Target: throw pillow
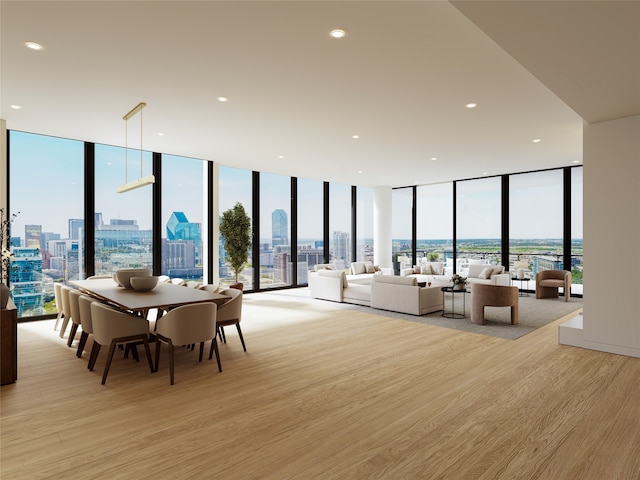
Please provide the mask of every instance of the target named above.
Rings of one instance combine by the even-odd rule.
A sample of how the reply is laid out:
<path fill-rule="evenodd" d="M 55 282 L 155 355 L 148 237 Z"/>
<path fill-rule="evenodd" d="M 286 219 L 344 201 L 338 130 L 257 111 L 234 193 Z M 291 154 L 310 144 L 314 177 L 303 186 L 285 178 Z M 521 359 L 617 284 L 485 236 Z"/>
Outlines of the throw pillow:
<path fill-rule="evenodd" d="M 351 265 L 351 273 L 356 275 L 358 274 L 362 274 L 366 273 L 365 264 L 362 262 L 352 262 Z"/>
<path fill-rule="evenodd" d="M 495 266 L 494 268 L 493 266 L 493 271 L 492 275 L 495 275 L 503 273 L 504 269 L 504 267 L 502 266 Z"/>
<path fill-rule="evenodd" d="M 381 271 L 380 267 L 378 266 L 380 265 L 374 265 L 374 270 L 377 272 Z"/>
<path fill-rule="evenodd" d="M 376 271 L 374 266 L 372 265 L 366 265 L 366 273 L 375 273 Z"/>
<path fill-rule="evenodd" d="M 433 271 L 432 266 L 430 265 L 421 265 L 420 270 L 420 274 L 425 275 L 430 275 L 434 274 Z"/>
<path fill-rule="evenodd" d="M 480 273 L 478 277 L 478 278 L 483 279 L 489 279 L 493 273 L 493 268 L 491 267 L 485 267 Z"/>
<path fill-rule="evenodd" d="M 413 271 L 414 274 L 419 274 L 421 273 L 421 269 L 420 266 L 414 266 Z"/>

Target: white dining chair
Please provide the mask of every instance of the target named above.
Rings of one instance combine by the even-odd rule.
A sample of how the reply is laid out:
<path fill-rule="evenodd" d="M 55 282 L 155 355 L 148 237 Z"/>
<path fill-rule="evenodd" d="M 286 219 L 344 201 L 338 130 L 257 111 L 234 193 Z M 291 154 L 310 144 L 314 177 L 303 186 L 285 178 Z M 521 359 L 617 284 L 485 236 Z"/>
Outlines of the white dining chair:
<path fill-rule="evenodd" d="M 70 287 L 65 285 L 61 285 L 60 294 L 62 305 L 63 314 L 62 317 L 62 323 L 60 329 L 59 337 L 63 339 L 68 323 L 71 318 L 70 303 L 69 297 Z"/>
<path fill-rule="evenodd" d="M 235 325 L 244 351 L 246 352 L 246 347 L 240 325 L 242 314 L 243 291 L 235 288 L 231 288 L 218 292 L 221 294 L 230 297 L 230 299 L 220 306 L 218 308 L 216 322 L 217 330 L 222 341 L 226 344 L 226 335 L 224 331 L 224 327 L 227 326 Z"/>
<path fill-rule="evenodd" d="M 76 354 L 77 358 L 81 358 L 87 341 L 89 336 L 93 334 L 91 311 L 91 305 L 93 301 L 88 295 L 81 295 L 78 300 L 81 325 L 82 330 Z"/>
<path fill-rule="evenodd" d="M 200 344 L 199 362 L 202 362 L 204 343 L 212 340 L 212 351 L 215 351 L 219 373 L 222 369 L 216 339 L 216 318 L 217 306 L 212 301 L 181 306 L 171 310 L 159 319 L 156 323 L 156 330 L 152 333 L 156 338 L 155 370 L 158 371 L 161 345 L 163 342 L 168 344 L 170 353 L 170 384 L 174 385 L 174 352 L 175 346 Z"/>
<path fill-rule="evenodd" d="M 70 331 L 67 342 L 67 346 L 71 347 L 79 326 L 80 326 L 81 322 L 80 318 L 79 301 L 81 294 L 78 290 L 73 289 L 69 289 L 69 306 L 71 317 L 72 322 Z"/>

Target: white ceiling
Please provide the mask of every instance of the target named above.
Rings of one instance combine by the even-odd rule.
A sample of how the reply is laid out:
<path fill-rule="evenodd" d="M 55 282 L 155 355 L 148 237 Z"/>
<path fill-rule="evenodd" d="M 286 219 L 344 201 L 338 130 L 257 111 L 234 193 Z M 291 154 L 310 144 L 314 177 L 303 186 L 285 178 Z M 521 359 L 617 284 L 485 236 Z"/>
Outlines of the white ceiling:
<path fill-rule="evenodd" d="M 11 129 L 115 145 L 125 145 L 125 114 L 142 100 L 148 105 L 143 112 L 143 149 L 211 160 L 223 165 L 366 186 L 400 186 L 572 165 L 582 160 L 582 118 L 590 122 L 640 113 L 640 2 L 613 2 L 277 1 L 128 1 L 43 2 L 1 1 L 1 116 Z M 348 31 L 344 40 L 330 38 L 329 30 L 340 27 Z M 26 41 L 41 43 L 45 48 L 37 53 L 23 46 Z M 139 136 L 129 135 L 129 146 L 139 148 Z M 479 104 L 475 109 L 464 108 L 469 101 Z M 217 102 L 218 95 L 230 98 L 226 103 Z"/>

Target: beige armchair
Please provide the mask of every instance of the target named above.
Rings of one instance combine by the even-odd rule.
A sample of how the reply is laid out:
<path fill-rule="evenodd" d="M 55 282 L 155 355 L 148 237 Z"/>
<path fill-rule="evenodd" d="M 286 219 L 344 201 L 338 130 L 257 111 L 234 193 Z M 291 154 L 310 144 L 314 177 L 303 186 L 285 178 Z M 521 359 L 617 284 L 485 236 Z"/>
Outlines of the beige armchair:
<path fill-rule="evenodd" d="M 536 273 L 536 299 L 545 298 L 559 298 L 559 287 L 564 289 L 565 302 L 568 302 L 570 298 L 571 288 L 571 272 L 563 270 L 544 270 Z"/>
<path fill-rule="evenodd" d="M 240 324 L 242 313 L 243 291 L 238 289 L 229 288 L 218 293 L 231 297 L 230 299 L 220 306 L 218 307 L 216 324 L 217 330 L 222 341 L 226 344 L 226 336 L 224 331 L 224 327 L 227 326 L 235 325 L 244 351 L 246 352 L 246 348 L 241 329 Z"/>
<path fill-rule="evenodd" d="M 501 307 L 511 307 L 511 324 L 515 325 L 519 323 L 519 297 L 518 288 L 514 286 L 491 285 L 471 283 L 471 321 L 476 324 L 485 325 L 484 306 Z"/>

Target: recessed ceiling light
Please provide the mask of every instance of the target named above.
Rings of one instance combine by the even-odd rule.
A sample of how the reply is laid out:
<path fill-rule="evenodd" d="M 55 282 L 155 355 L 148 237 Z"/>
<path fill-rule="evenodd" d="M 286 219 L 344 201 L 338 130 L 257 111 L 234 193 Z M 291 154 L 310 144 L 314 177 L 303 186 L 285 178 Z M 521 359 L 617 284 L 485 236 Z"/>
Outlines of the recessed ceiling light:
<path fill-rule="evenodd" d="M 358 170 L 357 172 L 358 174 L 362 174 L 364 172 L 362 170 Z"/>
<path fill-rule="evenodd" d="M 541 141 L 541 139 L 537 138 L 535 139 L 533 139 L 532 142 L 535 143 L 540 143 Z"/>
<path fill-rule="evenodd" d="M 482 172 L 484 173 L 481 175 L 486 176 L 489 174 L 487 172 Z"/>
<path fill-rule="evenodd" d="M 159 131 L 158 136 L 164 136 L 165 134 L 161 132 L 160 133 Z"/>
<path fill-rule="evenodd" d="M 472 109 L 476 107 L 478 105 L 475 103 L 469 103 L 464 106 L 467 108 Z"/>
<path fill-rule="evenodd" d="M 28 41 L 30 42 L 25 42 L 25 46 L 30 49 L 38 51 L 43 49 L 43 46 L 37 43 Z"/>
<path fill-rule="evenodd" d="M 346 32 L 342 29 L 335 29 L 330 32 L 330 36 L 331 36 L 334 38 L 342 38 L 346 36 Z"/>
<path fill-rule="evenodd" d="M 437 157 L 433 157 L 432 156 L 431 161 L 436 161 L 437 159 Z"/>
<path fill-rule="evenodd" d="M 352 138 L 354 139 L 358 139 L 361 137 L 358 135 L 352 135 Z"/>
<path fill-rule="evenodd" d="M 228 101 L 228 97 L 223 96 L 219 96 L 218 98 L 217 96 L 217 100 L 220 102 L 226 102 Z"/>
<path fill-rule="evenodd" d="M 15 110 L 18 110 L 22 108 L 22 106 L 18 105 L 17 105 L 13 104 L 15 105 L 10 105 L 10 109 L 11 108 Z"/>
<path fill-rule="evenodd" d="M 278 157 L 279 159 L 283 159 L 286 158 L 282 155 L 279 155 Z"/>
<path fill-rule="evenodd" d="M 579 160 L 575 160 L 571 163 L 577 164 L 581 162 Z"/>

